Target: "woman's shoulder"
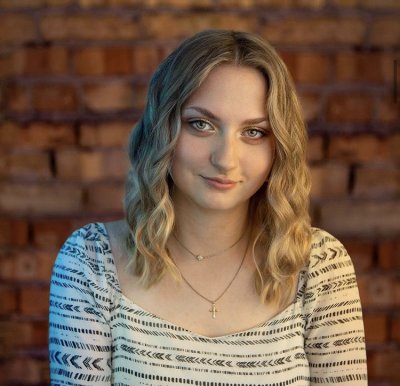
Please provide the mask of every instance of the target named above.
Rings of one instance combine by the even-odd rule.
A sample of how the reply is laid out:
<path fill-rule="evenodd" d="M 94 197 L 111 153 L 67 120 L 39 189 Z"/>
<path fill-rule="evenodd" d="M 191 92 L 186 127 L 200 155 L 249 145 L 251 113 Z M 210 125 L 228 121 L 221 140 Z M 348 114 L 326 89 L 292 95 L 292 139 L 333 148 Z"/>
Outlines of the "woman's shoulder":
<path fill-rule="evenodd" d="M 108 288 L 110 284 L 115 287 L 116 280 L 115 267 L 111 250 L 109 239 L 105 225 L 100 223 L 89 223 L 73 231 L 64 243 L 59 252 L 53 268 L 53 274 L 61 272 L 78 277 L 83 278 L 91 283 L 97 283 L 98 287 Z"/>
<path fill-rule="evenodd" d="M 334 236 L 327 231 L 317 227 L 312 227 L 311 230 L 311 246 L 313 249 L 323 247 L 330 244 L 341 244 L 339 240 Z"/>
<path fill-rule="evenodd" d="M 311 253 L 326 252 L 330 249 L 338 249 L 343 250 L 345 249 L 342 243 L 334 236 L 325 230 L 315 227 L 311 227 Z"/>
<path fill-rule="evenodd" d="M 319 228 L 313 227 L 312 230 L 311 247 L 309 263 L 309 270 L 318 267 L 320 270 L 323 266 L 325 270 L 330 269 L 335 269 L 339 266 L 346 265 L 352 265 L 351 259 L 342 243 L 337 238 L 326 231 Z"/>
<path fill-rule="evenodd" d="M 106 229 L 103 223 L 89 223 L 75 230 L 67 239 L 61 248 L 60 253 L 74 257 L 80 257 L 89 255 L 92 257 L 96 255 L 107 255 L 110 251 Z"/>

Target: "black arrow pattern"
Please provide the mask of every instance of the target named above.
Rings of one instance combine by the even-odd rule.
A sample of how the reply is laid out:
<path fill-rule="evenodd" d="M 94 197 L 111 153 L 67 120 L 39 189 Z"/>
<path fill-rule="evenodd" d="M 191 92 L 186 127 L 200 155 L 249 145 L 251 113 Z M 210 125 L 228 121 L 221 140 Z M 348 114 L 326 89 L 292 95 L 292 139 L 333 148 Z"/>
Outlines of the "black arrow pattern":
<path fill-rule="evenodd" d="M 275 317 L 259 326 L 234 334 L 213 338 L 202 336 L 156 317 L 122 296 L 107 234 L 103 224 L 90 224 L 75 232 L 65 243 L 54 266 L 51 284 L 49 353 L 52 385 L 71 385 L 122 386 L 133 385 L 156 386 L 179 385 L 218 386 L 249 386 L 253 385 L 286 386 L 322 385 L 367 386 L 366 363 L 361 310 L 352 263 L 343 247 L 334 237 L 323 231 L 314 228 L 309 264 L 300 272 L 298 289 L 295 301 Z"/>

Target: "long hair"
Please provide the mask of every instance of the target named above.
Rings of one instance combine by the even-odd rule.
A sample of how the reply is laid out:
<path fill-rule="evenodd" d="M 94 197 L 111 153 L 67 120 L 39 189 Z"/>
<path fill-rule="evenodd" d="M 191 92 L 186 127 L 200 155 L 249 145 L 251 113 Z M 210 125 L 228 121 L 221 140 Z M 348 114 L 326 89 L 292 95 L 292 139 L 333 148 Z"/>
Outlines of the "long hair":
<path fill-rule="evenodd" d="M 310 182 L 305 153 L 307 136 L 294 86 L 286 67 L 274 49 L 260 38 L 250 33 L 222 30 L 207 30 L 191 36 L 179 46 L 162 62 L 150 81 L 145 111 L 132 132 L 129 143 L 129 153 L 131 168 L 128 174 L 124 204 L 126 218 L 130 232 L 127 242 L 130 254 L 128 264 L 144 286 L 149 287 L 159 281 L 166 272 L 170 272 L 176 280 L 180 280 L 180 274 L 167 252 L 166 243 L 173 230 L 175 221 L 174 208 L 170 195 L 172 183 L 169 173 L 171 162 L 181 127 L 181 109 L 185 102 L 217 65 L 230 64 L 252 67 L 263 74 L 267 85 L 266 112 L 275 141 L 275 151 L 273 164 L 268 181 L 251 199 L 252 232 L 251 239 L 253 257 L 257 251 L 262 251 L 264 258 L 258 263 L 255 275 L 255 286 L 262 300 L 284 304 L 288 301 L 296 282 L 297 275 L 309 256 L 311 239 L 310 219 L 308 215 Z"/>

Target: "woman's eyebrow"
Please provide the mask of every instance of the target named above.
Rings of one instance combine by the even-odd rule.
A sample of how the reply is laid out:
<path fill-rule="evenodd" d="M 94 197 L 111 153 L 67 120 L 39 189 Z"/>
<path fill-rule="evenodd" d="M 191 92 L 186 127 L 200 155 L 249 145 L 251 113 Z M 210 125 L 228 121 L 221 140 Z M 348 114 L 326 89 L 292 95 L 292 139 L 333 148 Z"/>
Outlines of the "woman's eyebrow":
<path fill-rule="evenodd" d="M 215 114 L 208 110 L 202 107 L 196 106 L 189 106 L 184 109 L 185 110 L 194 110 L 215 121 L 222 121 Z M 265 117 L 261 117 L 259 118 L 247 119 L 242 123 L 247 125 L 258 124 L 264 122 L 268 122 L 268 119 Z"/>
<path fill-rule="evenodd" d="M 204 108 L 196 106 L 189 106 L 184 109 L 185 110 L 194 110 L 213 120 L 218 121 L 220 121 L 220 119 L 214 114 L 210 111 Z"/>

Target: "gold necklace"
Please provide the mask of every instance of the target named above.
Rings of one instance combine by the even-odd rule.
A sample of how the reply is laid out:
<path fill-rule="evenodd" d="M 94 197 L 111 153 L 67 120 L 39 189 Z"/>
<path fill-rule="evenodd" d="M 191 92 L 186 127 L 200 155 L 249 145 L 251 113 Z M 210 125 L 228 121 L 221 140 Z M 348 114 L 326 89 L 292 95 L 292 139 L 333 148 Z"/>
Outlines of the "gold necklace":
<path fill-rule="evenodd" d="M 208 311 L 212 313 L 212 318 L 216 320 L 216 314 L 218 311 L 217 307 L 216 309 L 216 304 L 228 290 L 231 286 L 238 275 L 243 265 L 246 256 L 249 243 L 250 242 L 248 242 L 245 249 L 244 254 L 240 263 L 240 264 L 233 277 L 225 288 L 219 296 L 213 300 L 208 298 L 195 289 L 185 277 L 180 270 L 168 249 L 167 250 L 168 253 L 171 258 L 174 262 L 176 267 L 181 275 L 182 278 L 187 285 L 199 296 L 211 304 L 211 309 Z"/>
<path fill-rule="evenodd" d="M 233 243 L 233 244 L 222 250 L 218 252 L 211 254 L 207 255 L 195 254 L 180 241 L 175 232 L 171 233 L 180 246 L 192 255 L 197 261 L 201 261 L 221 254 L 231 249 L 238 244 L 245 234 L 247 230 L 245 230 L 238 240 Z"/>

